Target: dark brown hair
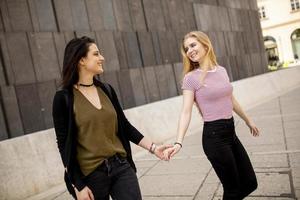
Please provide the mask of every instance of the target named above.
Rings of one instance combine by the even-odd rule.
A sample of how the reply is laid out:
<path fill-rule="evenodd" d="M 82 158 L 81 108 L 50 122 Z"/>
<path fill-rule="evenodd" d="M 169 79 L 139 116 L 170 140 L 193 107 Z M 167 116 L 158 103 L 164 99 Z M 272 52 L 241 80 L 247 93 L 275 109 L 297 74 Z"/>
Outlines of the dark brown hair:
<path fill-rule="evenodd" d="M 78 69 L 78 64 L 81 58 L 86 56 L 88 52 L 89 48 L 91 44 L 95 43 L 95 41 L 88 37 L 84 36 L 80 38 L 75 38 L 69 41 L 65 48 L 64 55 L 63 65 L 62 76 L 62 88 L 67 89 L 71 87 L 78 82 L 79 78 Z"/>

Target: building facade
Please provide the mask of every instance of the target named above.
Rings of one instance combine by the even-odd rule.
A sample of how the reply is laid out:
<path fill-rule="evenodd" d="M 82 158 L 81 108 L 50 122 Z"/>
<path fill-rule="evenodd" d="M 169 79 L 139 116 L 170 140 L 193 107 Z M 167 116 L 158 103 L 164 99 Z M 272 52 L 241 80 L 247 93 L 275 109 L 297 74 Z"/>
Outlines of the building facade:
<path fill-rule="evenodd" d="M 300 0 L 257 0 L 259 10 L 261 26 L 263 31 L 264 41 L 268 57 L 269 63 L 272 63 L 272 60 L 279 60 L 280 62 L 287 63 L 293 62 L 300 57 Z"/>

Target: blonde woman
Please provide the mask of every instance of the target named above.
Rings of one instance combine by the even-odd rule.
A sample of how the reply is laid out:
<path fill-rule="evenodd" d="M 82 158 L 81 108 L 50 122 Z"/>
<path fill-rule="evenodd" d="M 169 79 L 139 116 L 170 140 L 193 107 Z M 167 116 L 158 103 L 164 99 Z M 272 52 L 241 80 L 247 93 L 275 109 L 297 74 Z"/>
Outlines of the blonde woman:
<path fill-rule="evenodd" d="M 195 102 L 204 121 L 203 134 L 202 140 L 204 152 L 212 165 L 223 186 L 224 191 L 223 200 L 240 200 L 247 196 L 257 188 L 257 182 L 255 174 L 249 158 L 244 148 L 236 135 L 234 126 L 233 111 L 237 113 L 245 122 L 253 136 L 259 136 L 259 130 L 246 114 L 232 94 L 233 88 L 230 83 L 228 75 L 225 68 L 218 65 L 214 51 L 209 38 L 205 33 L 198 31 L 194 31 L 185 35 L 182 42 L 181 51 L 183 57 L 184 77 L 182 85 L 183 93 L 183 104 L 178 126 L 178 133 L 176 142 L 172 148 L 165 150 L 165 156 L 169 158 L 173 156 L 180 151 L 185 134 L 190 122 L 193 104 Z"/>

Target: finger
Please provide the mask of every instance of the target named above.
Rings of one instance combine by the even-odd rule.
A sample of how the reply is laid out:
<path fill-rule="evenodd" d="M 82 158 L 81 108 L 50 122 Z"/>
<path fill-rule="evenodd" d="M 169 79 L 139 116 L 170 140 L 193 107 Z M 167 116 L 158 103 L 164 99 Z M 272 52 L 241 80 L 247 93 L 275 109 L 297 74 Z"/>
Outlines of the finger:
<path fill-rule="evenodd" d="M 174 146 L 171 144 L 164 144 L 166 145 L 162 145 L 162 149 L 165 150 Z"/>
<path fill-rule="evenodd" d="M 168 157 L 170 160 L 172 156 L 173 158 L 173 156 L 176 151 L 176 149 L 174 149 L 171 151 L 170 152 L 168 156 Z"/>
<path fill-rule="evenodd" d="M 257 127 L 254 127 L 253 129 L 256 137 L 257 136 L 259 135 L 259 131 Z"/>
<path fill-rule="evenodd" d="M 173 157 L 178 151 L 176 148 L 171 154 L 170 157 Z"/>
<path fill-rule="evenodd" d="M 88 192 L 90 199 L 90 200 L 94 200 L 94 196 L 91 190 L 89 188 Z"/>

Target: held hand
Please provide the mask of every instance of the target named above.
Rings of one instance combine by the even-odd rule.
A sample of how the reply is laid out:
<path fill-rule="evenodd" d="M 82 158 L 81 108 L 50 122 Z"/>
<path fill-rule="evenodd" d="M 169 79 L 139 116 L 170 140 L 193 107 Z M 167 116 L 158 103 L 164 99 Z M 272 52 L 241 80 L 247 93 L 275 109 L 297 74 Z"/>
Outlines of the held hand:
<path fill-rule="evenodd" d="M 259 135 L 259 131 L 255 124 L 251 121 L 247 122 L 246 123 L 249 128 L 251 133 L 254 137 L 258 137 Z"/>
<path fill-rule="evenodd" d="M 172 147 L 172 146 L 171 144 L 167 144 L 165 145 L 160 145 L 155 148 L 154 153 L 159 159 L 163 160 L 167 160 L 164 156 L 164 151 L 167 149 Z"/>
<path fill-rule="evenodd" d="M 75 187 L 75 190 L 76 196 L 78 200 L 94 200 L 94 197 L 91 190 L 86 186 L 80 191 L 78 191 Z"/>
<path fill-rule="evenodd" d="M 181 147 L 179 144 L 175 144 L 174 146 L 165 150 L 164 153 L 165 160 L 170 160 L 171 158 L 172 157 L 180 151 Z"/>

